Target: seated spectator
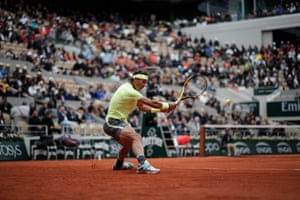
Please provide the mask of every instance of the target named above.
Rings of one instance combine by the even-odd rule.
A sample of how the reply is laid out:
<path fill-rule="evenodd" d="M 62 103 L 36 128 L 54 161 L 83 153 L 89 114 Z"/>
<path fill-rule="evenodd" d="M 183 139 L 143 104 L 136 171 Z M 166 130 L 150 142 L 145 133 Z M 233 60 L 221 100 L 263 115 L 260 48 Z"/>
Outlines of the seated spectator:
<path fill-rule="evenodd" d="M 7 128 L 3 113 L 4 112 L 0 111 L 0 134 L 3 135 L 4 134 L 5 136 L 7 129 Z"/>
<path fill-rule="evenodd" d="M 79 87 L 78 92 L 78 96 L 79 100 L 83 101 L 87 100 L 91 100 L 91 98 L 92 98 L 90 93 L 89 93 L 87 88 Z"/>
<path fill-rule="evenodd" d="M 79 120 L 76 118 L 78 118 L 77 113 L 74 107 L 70 105 L 68 106 L 67 107 L 66 112 L 67 118 L 71 121 L 75 121 Z"/>
<path fill-rule="evenodd" d="M 46 112 L 48 109 L 48 102 L 47 101 L 43 101 L 41 106 L 38 110 L 38 114 L 40 117 L 45 116 Z"/>
<path fill-rule="evenodd" d="M 64 130 L 68 133 L 70 133 L 72 126 L 77 125 L 78 125 L 78 122 L 76 121 L 72 121 L 72 120 L 68 118 L 67 111 L 66 111 L 64 106 L 60 106 L 59 108 L 58 115 L 58 123 L 66 129 Z"/>
<path fill-rule="evenodd" d="M 104 98 L 105 94 L 105 89 L 103 84 L 99 84 L 96 89 L 93 96 L 94 96 L 94 98 L 98 100 L 102 100 Z"/>
<path fill-rule="evenodd" d="M 35 93 L 31 95 L 35 100 L 37 103 L 42 103 L 42 101 L 43 101 L 45 97 L 44 93 L 38 85 L 35 89 Z"/>
<path fill-rule="evenodd" d="M 29 129 L 33 135 L 41 135 L 42 129 L 41 125 L 42 123 L 42 122 L 38 114 L 38 110 L 35 110 L 31 113 L 33 114 L 29 116 L 28 122 L 29 126 L 30 124 Z"/>
<path fill-rule="evenodd" d="M 232 134 L 230 129 L 226 129 L 225 132 L 225 134 L 223 135 L 221 144 L 226 148 L 227 152 L 227 156 L 236 156 L 237 154 L 236 148 L 233 140 Z"/>
<path fill-rule="evenodd" d="M 188 127 L 192 134 L 190 135 L 195 135 L 199 134 L 201 122 L 200 124 L 200 117 L 198 116 L 194 116 L 196 117 L 192 117 L 187 124 Z"/>
<path fill-rule="evenodd" d="M 7 77 L 8 75 L 8 73 L 6 69 L 4 68 L 5 64 L 1 63 L 0 64 L 0 77 L 3 78 Z"/>
<path fill-rule="evenodd" d="M 147 89 L 147 97 L 152 99 L 153 97 L 158 96 L 161 94 L 160 91 L 160 86 L 159 81 L 157 77 L 158 76 L 152 76 L 149 83 L 148 82 Z"/>
<path fill-rule="evenodd" d="M 82 117 L 84 122 L 89 124 L 97 122 L 96 121 L 94 115 L 93 116 L 92 111 L 91 113 L 87 107 L 83 109 L 83 112 Z"/>
<path fill-rule="evenodd" d="M 4 113 L 10 114 L 11 112 L 12 107 L 13 107 L 11 103 L 7 101 L 7 97 L 6 96 L 2 96 L 2 102 L 0 104 L 0 110 Z"/>
<path fill-rule="evenodd" d="M 84 114 L 83 116 L 84 112 L 84 108 L 82 107 L 80 107 L 76 109 L 76 120 L 78 123 L 79 124 L 86 122 L 84 120 Z"/>
<path fill-rule="evenodd" d="M 9 88 L 10 88 L 7 77 L 6 77 L 2 78 L 2 79 L 0 83 L 0 95 L 3 96 L 7 96 L 9 92 Z"/>
<path fill-rule="evenodd" d="M 61 129 L 56 126 L 55 127 L 55 123 L 53 119 L 53 115 L 52 111 L 47 111 L 45 116 L 43 117 L 41 121 L 41 125 L 45 125 L 47 126 L 48 134 L 49 135 L 53 135 L 53 133 L 60 133 L 61 131 Z"/>

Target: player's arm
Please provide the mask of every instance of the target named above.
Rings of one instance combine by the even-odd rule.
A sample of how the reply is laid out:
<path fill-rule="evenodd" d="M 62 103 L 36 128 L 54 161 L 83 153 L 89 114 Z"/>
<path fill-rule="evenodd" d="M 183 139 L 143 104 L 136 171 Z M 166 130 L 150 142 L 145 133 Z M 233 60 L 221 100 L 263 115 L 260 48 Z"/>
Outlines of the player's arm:
<path fill-rule="evenodd" d="M 176 108 L 176 104 L 174 103 L 169 103 L 156 100 L 153 100 L 145 97 L 141 97 L 137 102 L 137 106 L 141 111 L 146 112 L 169 112 L 175 109 Z"/>

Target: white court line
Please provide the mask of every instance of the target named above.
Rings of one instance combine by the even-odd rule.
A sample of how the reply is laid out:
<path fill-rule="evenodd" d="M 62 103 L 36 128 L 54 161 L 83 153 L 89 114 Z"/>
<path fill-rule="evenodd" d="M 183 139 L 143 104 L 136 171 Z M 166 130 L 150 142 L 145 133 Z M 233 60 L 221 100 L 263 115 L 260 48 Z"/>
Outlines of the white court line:
<path fill-rule="evenodd" d="M 277 168 L 204 168 L 198 167 L 196 168 L 185 168 L 186 170 L 190 169 L 191 170 L 205 170 L 210 171 L 214 170 L 227 171 L 250 171 L 248 172 L 253 171 L 300 171 L 300 168 L 285 169 Z M 175 168 L 171 167 L 170 169 L 178 169 L 182 170 L 182 168 Z"/>
<path fill-rule="evenodd" d="M 232 171 L 236 170 L 241 171 L 241 170 L 254 171 L 300 171 L 300 168 L 289 169 L 273 168 L 200 168 L 198 169 L 209 170 L 234 170 Z"/>

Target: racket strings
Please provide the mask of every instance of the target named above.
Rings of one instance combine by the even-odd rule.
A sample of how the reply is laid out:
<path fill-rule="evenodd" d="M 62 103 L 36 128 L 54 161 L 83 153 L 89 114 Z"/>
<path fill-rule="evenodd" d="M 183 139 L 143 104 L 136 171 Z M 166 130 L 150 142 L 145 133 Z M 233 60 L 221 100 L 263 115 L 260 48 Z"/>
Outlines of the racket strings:
<path fill-rule="evenodd" d="M 188 97 L 191 98 L 196 98 L 202 94 L 207 88 L 207 82 L 205 78 L 200 76 L 195 75 L 190 79 L 188 81 L 185 87 L 184 94 L 181 96 L 184 98 Z"/>

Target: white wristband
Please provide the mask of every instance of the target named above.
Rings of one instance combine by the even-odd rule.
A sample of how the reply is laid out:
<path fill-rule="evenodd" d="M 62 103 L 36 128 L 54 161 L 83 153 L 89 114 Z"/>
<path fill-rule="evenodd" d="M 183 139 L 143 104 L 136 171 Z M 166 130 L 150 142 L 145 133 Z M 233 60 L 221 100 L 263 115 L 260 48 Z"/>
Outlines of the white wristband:
<path fill-rule="evenodd" d="M 161 108 L 165 110 L 165 109 L 169 109 L 169 103 L 164 102 L 163 101 L 162 106 Z"/>

